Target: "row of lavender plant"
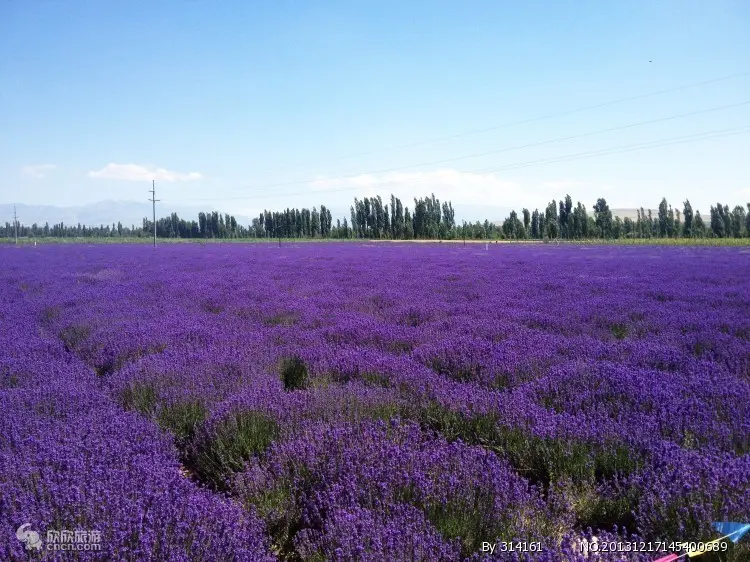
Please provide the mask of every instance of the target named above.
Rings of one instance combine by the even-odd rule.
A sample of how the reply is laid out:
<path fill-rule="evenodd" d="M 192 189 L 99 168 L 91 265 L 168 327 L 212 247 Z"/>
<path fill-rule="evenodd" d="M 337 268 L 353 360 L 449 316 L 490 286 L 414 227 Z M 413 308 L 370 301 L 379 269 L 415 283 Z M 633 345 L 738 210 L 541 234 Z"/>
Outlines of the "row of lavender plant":
<path fill-rule="evenodd" d="M 66 426 L 90 426 L 113 439 L 130 428 L 121 450 L 100 452 L 96 479 L 108 491 L 124 457 L 143 459 L 157 483 L 173 477 L 175 505 L 182 494 L 211 504 L 204 514 L 163 510 L 173 524 L 159 524 L 159 537 L 115 511 L 98 511 L 97 524 L 118 527 L 106 535 L 114 552 L 150 552 L 154 559 L 211 556 L 240 559 L 271 551 L 283 559 L 424 560 L 482 557 L 482 542 L 538 542 L 540 553 L 495 553 L 493 559 L 575 560 L 581 557 L 577 544 L 586 536 L 674 541 L 712 538 L 711 521 L 750 518 L 750 262 L 740 248 L 684 248 L 494 247 L 289 245 L 279 248 L 264 246 L 164 247 L 156 257 L 146 248 L 122 246 L 8 250 L 2 321 L 15 325 L 3 361 L 5 401 L 28 392 L 28 415 L 10 418 L 8 432 L 44 434 L 54 443 L 33 455 L 19 443 L 2 442 L 6 454 L 28 456 L 32 471 L 63 472 L 52 451 L 84 437 Z M 43 387 L 48 396 L 83 396 L 89 405 L 80 419 L 63 415 L 28 429 Z M 35 476 L 18 483 L 42 514 L 51 496 L 36 489 Z M 153 503 L 148 481 L 123 484 L 130 502 Z M 59 525 L 68 520 L 44 518 L 31 508 L 14 515 L 8 529 L 26 516 L 41 527 Z M 60 508 L 73 519 L 84 504 L 60 500 Z M 152 459 L 126 449 L 148 441 Z M 61 496 L 80 485 L 70 477 L 60 484 Z M 609 559 L 650 559 L 647 554 L 612 554 Z M 740 545 L 729 553 L 738 561 L 750 551 Z M 214 537 L 197 551 L 194 536 Z M 185 520 L 196 527 L 182 532 Z"/>
<path fill-rule="evenodd" d="M 8 252 L 3 255 L 2 286 L 0 293 L 0 484 L 0 559 L 5 560 L 192 560 L 274 560 L 263 522 L 251 511 L 222 496 L 204 489 L 184 476 L 172 438 L 143 416 L 123 410 L 102 385 L 102 378 L 67 347 L 72 341 L 61 342 L 76 332 L 78 340 L 86 339 L 89 328 L 81 322 L 68 325 L 62 315 L 77 286 L 74 280 L 65 291 L 65 281 L 58 285 L 57 274 L 67 278 L 63 260 L 49 270 L 46 255 Z M 46 532 L 97 533 L 99 540 L 94 543 L 58 543 L 67 550 L 52 550 L 53 544 L 46 542 Z M 18 528 L 26 523 L 38 534 L 42 543 L 30 549 L 16 537 Z M 52 327 L 59 322 L 66 325 L 62 332 Z M 85 321 L 97 319 L 92 309 Z M 87 550 L 69 550 L 82 544 Z"/>

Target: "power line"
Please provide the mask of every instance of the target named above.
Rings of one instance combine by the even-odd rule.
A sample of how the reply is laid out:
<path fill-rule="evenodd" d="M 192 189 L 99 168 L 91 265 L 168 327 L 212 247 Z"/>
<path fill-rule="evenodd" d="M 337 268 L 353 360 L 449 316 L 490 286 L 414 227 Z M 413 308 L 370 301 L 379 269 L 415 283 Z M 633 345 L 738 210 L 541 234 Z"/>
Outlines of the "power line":
<path fill-rule="evenodd" d="M 330 158 L 322 161 L 332 162 L 376 154 L 391 152 L 402 149 L 411 148 L 483 133 L 546 120 L 619 104 L 664 94 L 681 91 L 750 75 L 750 71 L 746 71 L 716 78 L 669 88 L 603 102 L 539 116 L 523 120 L 508 122 L 497 125 L 434 138 L 375 150 L 356 153 Z M 262 169 L 257 171 L 263 172 L 300 167 L 315 164 L 319 164 L 322 160 L 318 160 Z"/>
<path fill-rule="evenodd" d="M 156 228 L 155 207 L 155 203 L 160 200 L 155 198 L 155 180 L 152 180 L 152 190 L 150 190 L 152 197 L 148 200 L 152 202 L 153 216 L 153 243 L 154 249 L 156 246 Z"/>
<path fill-rule="evenodd" d="M 544 164 L 564 162 L 598 156 L 605 155 L 629 152 L 656 147 L 684 144 L 697 141 L 734 135 L 750 133 L 750 125 L 744 126 L 712 131 L 668 139 L 653 141 L 648 141 L 612 148 L 567 155 L 546 159 L 531 161 L 486 169 L 485 171 L 500 171 L 516 169 L 533 166 L 539 164 Z"/>
<path fill-rule="evenodd" d="M 485 173 L 510 170 L 571 161 L 588 158 L 635 151 L 658 147 L 675 145 L 728 136 L 750 133 L 750 124 L 745 126 L 723 129 L 688 135 L 613 147 L 598 150 L 575 153 L 549 158 L 535 160 L 500 166 L 470 170 L 462 173 Z M 428 183 L 435 180 L 431 179 L 410 182 L 406 185 L 414 185 L 420 183 Z M 389 182 L 365 187 L 377 187 L 396 184 L 400 182 Z M 343 191 L 361 188 L 358 186 L 355 188 L 340 189 Z"/>
<path fill-rule="evenodd" d="M 364 175 L 379 174 L 451 162 L 480 157 L 549 144 L 588 137 L 631 128 L 722 110 L 735 108 L 750 104 L 750 99 L 738 103 L 730 104 L 639 122 L 573 135 L 498 149 L 454 157 L 435 160 L 402 166 L 371 170 L 354 174 L 335 176 L 324 179 L 329 180 L 351 179 Z M 257 187 L 256 189 L 268 189 L 272 188 L 313 183 L 321 179 L 309 179 L 292 182 L 284 182 Z M 246 188 L 235 188 L 235 190 L 248 189 Z"/>
<path fill-rule="evenodd" d="M 750 124 L 736 127 L 708 131 L 675 137 L 612 147 L 598 150 L 575 153 L 549 158 L 522 162 L 501 166 L 468 170 L 460 173 L 484 173 L 523 168 L 614 154 L 687 143 L 739 134 L 750 133 Z M 202 198 L 188 199 L 192 201 L 209 201 L 220 200 L 225 201 L 270 198 L 303 195 L 311 195 L 309 191 L 297 192 L 278 193 L 270 195 L 260 195 L 218 198 Z M 402 183 L 398 181 L 392 181 L 362 186 L 357 186 L 320 190 L 316 192 L 325 194 L 351 191 L 366 188 L 386 187 Z M 413 185 L 434 182 L 434 178 L 409 182 L 403 185 Z"/>

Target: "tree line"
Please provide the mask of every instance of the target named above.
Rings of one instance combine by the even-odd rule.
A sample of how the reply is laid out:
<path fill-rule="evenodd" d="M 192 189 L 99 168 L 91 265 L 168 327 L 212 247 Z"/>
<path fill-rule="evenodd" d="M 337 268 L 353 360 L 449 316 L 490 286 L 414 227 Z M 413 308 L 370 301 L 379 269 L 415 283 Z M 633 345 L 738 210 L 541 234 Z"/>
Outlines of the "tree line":
<path fill-rule="evenodd" d="M 651 210 L 636 209 L 636 218 L 613 216 L 605 198 L 599 198 L 592 209 L 593 213 L 589 215 L 585 206 L 579 201 L 574 208 L 572 198 L 568 195 L 558 203 L 553 199 L 543 211 L 522 209 L 522 220 L 514 210 L 503 223 L 502 232 L 505 239 L 575 239 L 668 238 L 741 238 L 750 236 L 750 202 L 745 208 L 738 204 L 730 211 L 729 206 L 718 203 L 710 207 L 710 219 L 707 225 L 698 210 L 694 212 L 689 200 L 684 201 L 682 211 L 674 208 L 663 197 L 655 217 Z"/>
<path fill-rule="evenodd" d="M 455 212 L 451 202 L 441 203 L 434 195 L 414 200 L 413 212 L 392 194 L 390 198 L 390 207 L 380 196 L 355 199 L 350 209 L 350 217 L 336 220 L 334 225 L 330 210 L 322 204 L 319 211 L 315 206 L 312 210 L 291 208 L 280 212 L 265 211 L 250 224 L 251 236 L 270 238 L 340 238 L 395 239 L 428 239 L 445 238 L 455 233 Z"/>
<path fill-rule="evenodd" d="M 682 211 L 673 207 L 663 198 L 654 217 L 652 210 L 637 209 L 635 218 L 614 216 L 606 200 L 600 197 L 590 211 L 579 200 L 574 207 L 570 194 L 558 202 L 553 199 L 543 210 L 523 208 L 520 215 L 514 210 L 499 226 L 489 221 L 457 224 L 451 201 L 442 202 L 433 195 L 415 200 L 411 210 L 392 194 L 386 204 L 380 196 L 353 199 L 349 218 L 337 219 L 334 225 L 331 210 L 324 205 L 310 209 L 288 208 L 282 211 L 265 210 L 248 225 L 241 225 L 233 215 L 212 211 L 199 213 L 196 220 L 186 220 L 175 214 L 156 220 L 156 235 L 160 238 L 214 239 L 261 238 L 386 239 L 401 240 L 424 239 L 480 239 L 543 240 L 564 239 L 568 240 L 638 238 L 741 238 L 750 236 L 750 205 L 730 207 L 719 203 L 711 206 L 707 221 L 687 200 L 682 203 Z M 14 238 L 16 227 L 20 237 L 125 238 L 153 236 L 154 223 L 145 217 L 140 225 L 124 226 L 120 223 L 94 226 L 64 224 L 24 225 L 5 222 L 4 236 Z"/>
<path fill-rule="evenodd" d="M 175 213 L 156 221 L 156 232 L 158 238 L 246 238 L 251 236 L 248 228 L 238 223 L 234 216 L 213 211 L 206 213 L 199 213 L 197 221 L 182 219 Z M 154 222 L 144 217 L 141 226 L 132 225 L 128 227 L 119 222 L 109 225 L 89 226 L 78 223 L 74 225 L 61 222 L 51 225 L 47 223 L 40 225 L 35 223 L 30 226 L 17 224 L 19 237 L 87 238 L 119 238 L 148 237 L 153 235 Z M 5 236 L 11 238 L 15 236 L 14 224 L 5 222 Z"/>

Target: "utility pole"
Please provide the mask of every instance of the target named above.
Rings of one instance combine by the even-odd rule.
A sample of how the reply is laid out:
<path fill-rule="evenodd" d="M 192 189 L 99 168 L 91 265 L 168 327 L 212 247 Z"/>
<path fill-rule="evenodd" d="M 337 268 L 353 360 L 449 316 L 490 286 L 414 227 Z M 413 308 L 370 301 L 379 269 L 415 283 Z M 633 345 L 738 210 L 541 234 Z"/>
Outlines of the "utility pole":
<path fill-rule="evenodd" d="M 14 221 L 15 239 L 15 243 L 17 246 L 18 242 L 18 219 L 16 210 L 16 206 L 14 204 Z"/>
<path fill-rule="evenodd" d="M 151 189 L 152 197 L 148 200 L 152 202 L 153 216 L 153 246 L 156 247 L 156 232 L 155 209 L 155 203 L 160 200 L 155 199 L 155 180 L 152 180 L 152 191 Z"/>

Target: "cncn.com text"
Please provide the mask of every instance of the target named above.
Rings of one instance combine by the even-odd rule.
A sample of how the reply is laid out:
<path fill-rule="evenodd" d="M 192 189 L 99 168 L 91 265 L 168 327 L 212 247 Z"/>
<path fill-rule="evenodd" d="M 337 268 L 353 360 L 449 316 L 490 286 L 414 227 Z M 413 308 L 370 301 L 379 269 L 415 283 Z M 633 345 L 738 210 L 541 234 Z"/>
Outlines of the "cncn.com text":
<path fill-rule="evenodd" d="M 48 543 L 46 546 L 46 550 L 51 551 L 101 551 L 101 544 L 81 543 Z"/>

